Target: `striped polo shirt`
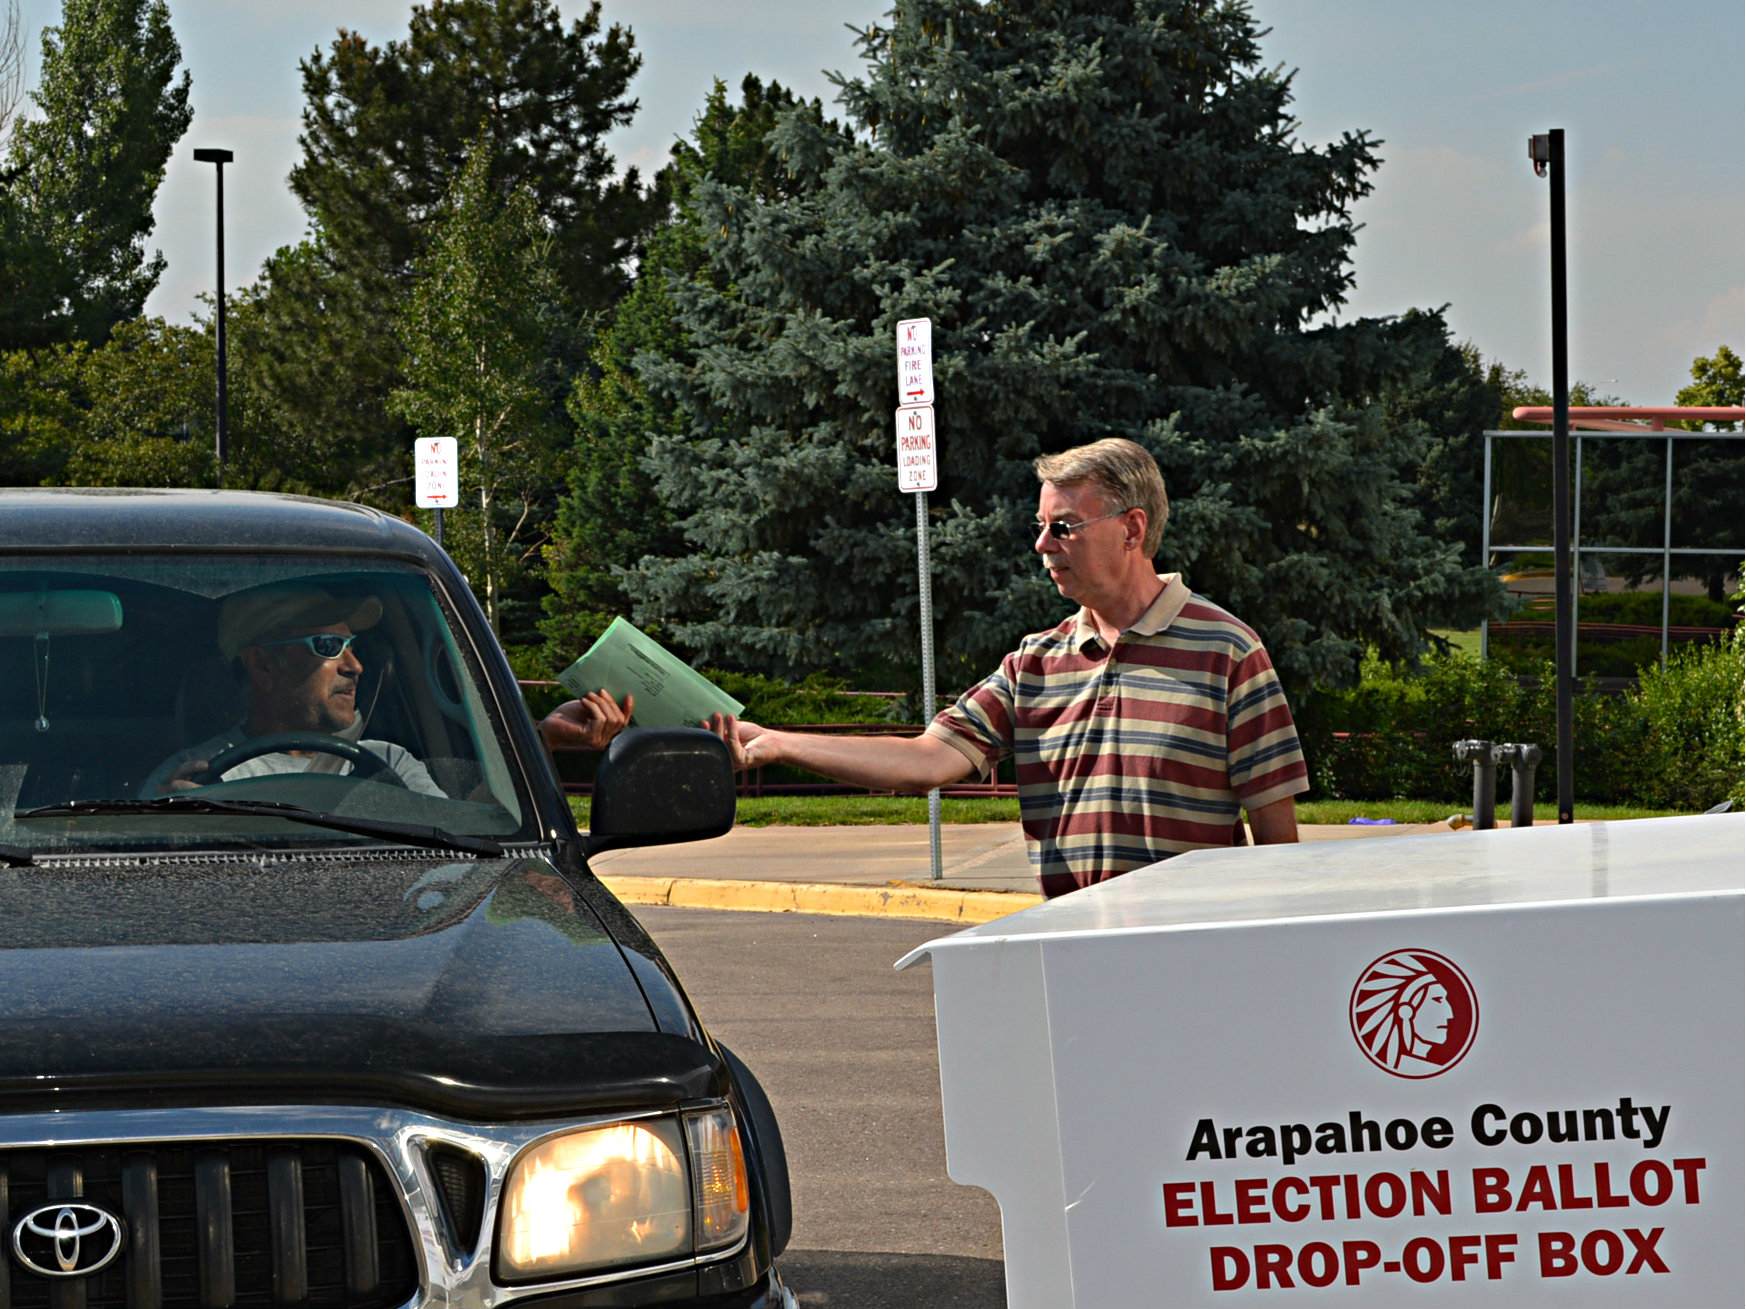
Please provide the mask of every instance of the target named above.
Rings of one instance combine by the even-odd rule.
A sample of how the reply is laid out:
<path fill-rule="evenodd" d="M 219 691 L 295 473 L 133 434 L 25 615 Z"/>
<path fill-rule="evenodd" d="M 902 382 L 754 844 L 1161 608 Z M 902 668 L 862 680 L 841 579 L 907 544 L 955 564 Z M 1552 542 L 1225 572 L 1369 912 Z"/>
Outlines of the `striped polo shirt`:
<path fill-rule="evenodd" d="M 1085 609 L 1049 631 L 1029 635 L 997 670 L 937 716 L 926 732 L 955 746 L 984 776 L 1000 758 L 1014 755 L 1024 835 L 1045 896 L 1057 896 L 1188 850 L 1231 844 L 1240 805 L 1251 811 L 1308 789 L 1307 772 L 1291 714 L 1270 659 L 1254 630 L 1190 589 L 1178 574 L 1167 574 L 1159 598 L 1108 650 Z"/>

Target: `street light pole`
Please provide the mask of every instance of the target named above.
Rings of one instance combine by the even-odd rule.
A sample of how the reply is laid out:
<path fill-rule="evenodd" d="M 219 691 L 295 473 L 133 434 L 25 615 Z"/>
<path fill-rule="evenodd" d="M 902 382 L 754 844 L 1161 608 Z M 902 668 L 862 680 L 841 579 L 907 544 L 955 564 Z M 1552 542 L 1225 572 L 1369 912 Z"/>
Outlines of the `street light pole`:
<path fill-rule="evenodd" d="M 222 487 L 228 446 L 226 330 L 224 275 L 224 211 L 223 166 L 234 159 L 233 151 L 216 148 L 201 148 L 194 151 L 195 161 L 215 164 L 216 180 L 216 371 L 216 421 L 215 450 L 218 486 Z"/>
<path fill-rule="evenodd" d="M 1548 134 L 1530 137 L 1530 156 L 1536 175 L 1549 177 L 1550 189 L 1553 411 L 1553 506 L 1554 516 L 1555 644 L 1557 820 L 1561 825 L 1573 822 L 1573 686 L 1576 649 L 1572 590 L 1567 285 L 1566 275 L 1565 146 L 1563 129 L 1551 129 Z"/>

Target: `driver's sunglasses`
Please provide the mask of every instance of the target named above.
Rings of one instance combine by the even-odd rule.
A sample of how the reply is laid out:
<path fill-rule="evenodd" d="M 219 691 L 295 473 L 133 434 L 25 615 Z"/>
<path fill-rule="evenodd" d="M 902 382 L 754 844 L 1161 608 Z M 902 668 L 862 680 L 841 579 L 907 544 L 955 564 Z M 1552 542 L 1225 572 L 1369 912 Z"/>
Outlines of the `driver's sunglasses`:
<path fill-rule="evenodd" d="M 326 660 L 338 659 L 348 650 L 357 638 L 357 634 L 341 636 L 335 633 L 317 633 L 309 635 L 272 640 L 256 643 L 264 648 L 292 644 L 302 644 L 319 658 Z"/>
<path fill-rule="evenodd" d="M 1070 540 L 1077 530 L 1088 524 L 1123 515 L 1130 510 L 1125 509 L 1077 522 L 1071 522 L 1064 520 L 1032 521 L 1033 536 L 1046 532 L 1054 539 L 1060 541 Z"/>

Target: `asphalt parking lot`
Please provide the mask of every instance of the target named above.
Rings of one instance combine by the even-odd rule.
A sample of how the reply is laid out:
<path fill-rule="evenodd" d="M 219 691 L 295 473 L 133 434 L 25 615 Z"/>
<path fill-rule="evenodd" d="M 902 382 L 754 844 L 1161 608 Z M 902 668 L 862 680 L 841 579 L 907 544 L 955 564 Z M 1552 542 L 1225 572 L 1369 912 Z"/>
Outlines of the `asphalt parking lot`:
<path fill-rule="evenodd" d="M 782 1125 L 794 1186 L 795 1226 L 791 1247 L 779 1262 L 785 1277 L 807 1309 L 1005 1309 L 999 1209 L 987 1192 L 955 1184 L 946 1176 L 930 969 L 895 972 L 893 962 L 910 949 L 954 929 L 936 922 L 636 906 L 635 911 L 673 962 L 710 1031 L 740 1054 L 764 1084 Z"/>

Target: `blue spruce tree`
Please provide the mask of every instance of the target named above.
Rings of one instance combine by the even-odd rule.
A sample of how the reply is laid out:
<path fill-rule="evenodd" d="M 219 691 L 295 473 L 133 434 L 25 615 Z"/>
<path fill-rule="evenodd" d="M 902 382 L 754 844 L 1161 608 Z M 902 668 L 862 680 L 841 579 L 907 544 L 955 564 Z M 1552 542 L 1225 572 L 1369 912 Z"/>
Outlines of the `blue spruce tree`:
<path fill-rule="evenodd" d="M 932 318 L 943 478 L 932 500 L 935 610 L 943 686 L 965 685 L 988 669 L 1022 632 L 1055 622 L 1065 610 L 1030 551 L 1035 455 L 1107 436 L 1130 437 L 1157 455 L 1174 502 L 1159 564 L 1254 624 L 1293 683 L 1348 681 L 1366 644 L 1396 658 L 1421 650 L 1424 630 L 1493 585 L 1421 524 L 1409 482 L 1425 457 L 1425 424 L 1389 422 L 1388 400 L 1443 338 L 1392 320 L 1335 321 L 1351 282 L 1352 204 L 1368 191 L 1378 143 L 1360 131 L 1318 148 L 1295 138 L 1288 76 L 1263 68 L 1254 20 L 1241 0 L 906 0 L 858 38 L 866 69 L 839 84 L 851 134 L 800 108 L 780 116 L 767 142 L 793 179 L 784 196 L 703 179 L 691 197 L 707 240 L 708 273 L 670 283 L 684 350 L 641 354 L 636 368 L 652 396 L 681 416 L 676 428 L 652 431 L 644 465 L 686 546 L 642 559 L 622 580 L 642 622 L 655 622 L 704 659 L 781 675 L 816 670 L 911 682 L 918 662 L 913 507 L 893 475 L 894 323 L 910 316 Z"/>

